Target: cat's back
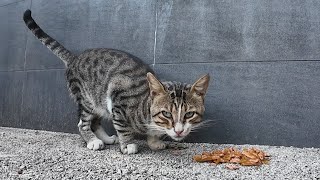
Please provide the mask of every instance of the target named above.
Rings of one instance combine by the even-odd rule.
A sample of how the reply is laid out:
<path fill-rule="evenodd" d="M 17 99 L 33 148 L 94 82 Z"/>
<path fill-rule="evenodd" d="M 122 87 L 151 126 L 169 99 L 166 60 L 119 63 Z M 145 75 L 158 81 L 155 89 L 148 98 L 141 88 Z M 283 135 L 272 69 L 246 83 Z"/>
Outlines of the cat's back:
<path fill-rule="evenodd" d="M 101 100 L 106 99 L 107 96 L 118 96 L 123 95 L 130 96 L 140 91 L 146 92 L 148 88 L 146 77 L 147 72 L 153 72 L 152 69 L 138 58 L 128 53 L 119 50 L 111 49 L 89 49 L 80 54 L 77 58 L 68 65 L 66 74 L 69 85 L 75 81 L 80 84 L 81 88 L 91 99 L 95 99 L 94 101 L 102 103 Z"/>
<path fill-rule="evenodd" d="M 88 72 L 90 71 L 95 72 L 102 76 L 106 76 L 108 73 L 115 74 L 120 73 L 125 74 L 128 72 L 138 72 L 142 71 L 142 73 L 151 72 L 151 68 L 138 58 L 126 52 L 118 50 L 112 49 L 101 48 L 97 49 L 90 49 L 86 50 L 77 57 L 74 61 L 70 63 L 70 67 L 77 71 L 82 72 Z"/>

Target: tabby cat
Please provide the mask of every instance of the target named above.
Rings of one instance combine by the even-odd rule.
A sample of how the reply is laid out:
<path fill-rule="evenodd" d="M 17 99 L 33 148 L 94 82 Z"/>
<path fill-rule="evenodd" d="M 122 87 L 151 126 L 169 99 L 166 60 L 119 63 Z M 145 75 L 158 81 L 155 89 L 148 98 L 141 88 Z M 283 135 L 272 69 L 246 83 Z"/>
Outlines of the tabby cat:
<path fill-rule="evenodd" d="M 66 67 L 66 77 L 69 90 L 79 107 L 79 120 L 78 127 L 81 135 L 87 144 L 87 148 L 94 150 L 98 150 L 104 148 L 104 144 L 113 144 L 119 142 L 121 152 L 125 154 L 132 154 L 138 152 L 138 146 L 132 142 L 135 134 L 143 134 L 147 135 L 147 143 L 152 150 L 157 150 L 166 148 L 166 144 L 161 139 L 162 136 L 167 135 L 173 139 L 179 141 L 188 135 L 193 128 L 199 126 L 204 112 L 204 98 L 208 87 L 209 79 L 208 74 L 197 80 L 193 85 L 176 82 L 161 82 L 153 75 L 153 71 L 138 58 L 122 51 L 111 49 L 93 49 L 87 50 L 78 56 L 73 54 L 48 35 L 39 27 L 31 16 L 31 10 L 26 10 L 23 17 L 26 25 L 39 40 L 58 57 L 63 61 Z M 118 136 L 109 136 L 101 126 L 101 118 L 111 119 Z"/>

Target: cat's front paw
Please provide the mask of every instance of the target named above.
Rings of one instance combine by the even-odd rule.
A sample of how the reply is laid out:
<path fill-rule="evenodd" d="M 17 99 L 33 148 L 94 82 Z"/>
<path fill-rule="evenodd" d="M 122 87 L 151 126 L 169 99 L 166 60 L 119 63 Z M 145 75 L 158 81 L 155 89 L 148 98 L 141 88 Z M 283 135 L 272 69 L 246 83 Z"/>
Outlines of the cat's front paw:
<path fill-rule="evenodd" d="M 104 144 L 102 140 L 98 139 L 92 139 L 88 141 L 87 144 L 87 148 L 93 150 L 100 150 L 104 148 Z"/>
<path fill-rule="evenodd" d="M 148 145 L 150 149 L 155 151 L 156 150 L 161 150 L 166 148 L 167 147 L 165 143 L 164 142 L 159 140 L 160 141 L 150 141 L 149 140 Z"/>
<path fill-rule="evenodd" d="M 138 145 L 136 144 L 129 144 L 125 145 L 126 144 L 120 146 L 120 148 L 122 153 L 125 154 L 136 154 L 138 151 Z"/>

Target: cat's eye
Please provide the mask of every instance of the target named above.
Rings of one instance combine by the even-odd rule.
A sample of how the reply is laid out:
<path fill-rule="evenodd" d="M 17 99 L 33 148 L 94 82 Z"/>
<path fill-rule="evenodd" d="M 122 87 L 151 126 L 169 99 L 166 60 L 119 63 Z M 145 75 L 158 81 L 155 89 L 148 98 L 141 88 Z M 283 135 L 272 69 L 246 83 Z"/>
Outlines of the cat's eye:
<path fill-rule="evenodd" d="M 162 115 L 167 118 L 172 118 L 172 114 L 171 113 L 166 111 L 162 111 Z"/>
<path fill-rule="evenodd" d="M 185 119 L 186 119 L 190 118 L 194 116 L 195 112 L 187 112 L 185 115 Z"/>

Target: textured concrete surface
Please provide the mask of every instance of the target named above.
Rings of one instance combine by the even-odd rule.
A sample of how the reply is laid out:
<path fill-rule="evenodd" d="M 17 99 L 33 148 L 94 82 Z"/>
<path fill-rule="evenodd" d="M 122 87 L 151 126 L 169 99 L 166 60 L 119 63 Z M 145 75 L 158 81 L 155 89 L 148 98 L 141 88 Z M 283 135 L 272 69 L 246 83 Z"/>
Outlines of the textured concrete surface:
<path fill-rule="evenodd" d="M 320 122 L 320 96 L 319 92 L 320 86 L 320 30 L 320 1 L 298 1 L 294 0 L 272 1 L 258 0 L 254 1 L 216 0 L 141 0 L 137 1 L 125 0 L 97 0 L 93 1 L 81 0 L 1 0 L 0 5 L 0 98 L 0 126 L 5 126 L 77 133 L 76 106 L 69 97 L 64 76 L 64 65 L 29 32 L 23 23 L 22 14 L 28 8 L 32 10 L 34 18 L 45 31 L 73 52 L 78 53 L 88 48 L 101 47 L 115 48 L 127 51 L 153 66 L 160 78 L 182 81 L 191 83 L 201 75 L 207 73 L 211 74 L 212 79 L 206 100 L 207 108 L 205 119 L 213 119 L 215 123 L 190 137 L 188 142 L 199 142 L 279 145 L 305 147 L 320 147 Z"/>
<path fill-rule="evenodd" d="M 159 0 L 157 10 L 157 20 L 158 24 L 157 39 L 157 63 L 214 62 L 220 61 L 224 62 L 231 61 L 276 61 L 299 60 L 319 60 L 320 53 L 318 50 L 320 43 L 320 34 L 315 30 L 320 28 L 320 15 L 318 10 L 320 6 L 320 1 L 297 1 L 293 0 L 271 1 L 258 0 L 254 1 L 243 1 L 229 0 L 223 1 L 213 0 L 188 1 L 182 0 Z"/>
<path fill-rule="evenodd" d="M 103 151 L 91 151 L 84 147 L 79 135 L 53 132 L 9 128 L 8 128 L 0 128 L 0 179 L 289 179 L 293 180 L 312 179 L 316 180 L 320 178 L 320 148 L 299 148 L 275 146 L 271 146 L 219 144 L 207 144 L 187 143 L 175 144 L 171 143 L 171 146 L 184 147 L 177 150 L 173 149 L 169 149 L 161 151 L 153 152 L 148 149 L 144 141 L 139 141 L 140 147 L 140 153 L 133 155 L 124 155 L 120 153 L 117 145 L 107 146 Z M 192 159 L 193 155 L 206 151 L 225 148 L 226 147 L 233 147 L 242 148 L 255 147 L 263 150 L 272 156 L 269 164 L 256 167 L 241 167 L 237 170 L 230 170 L 226 169 L 225 164 L 215 165 L 207 163 L 195 163 Z"/>

